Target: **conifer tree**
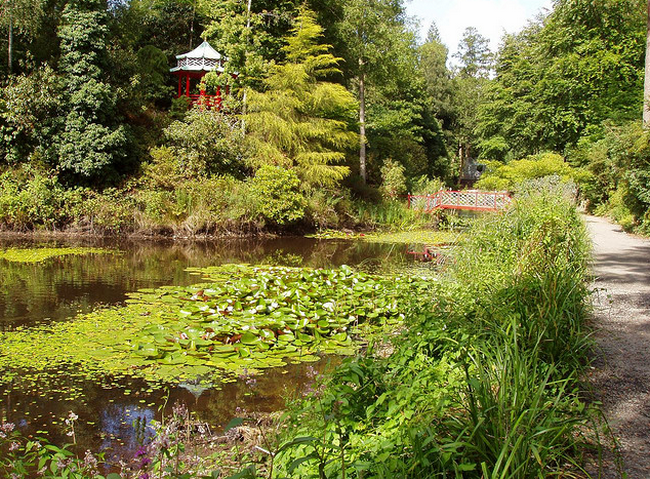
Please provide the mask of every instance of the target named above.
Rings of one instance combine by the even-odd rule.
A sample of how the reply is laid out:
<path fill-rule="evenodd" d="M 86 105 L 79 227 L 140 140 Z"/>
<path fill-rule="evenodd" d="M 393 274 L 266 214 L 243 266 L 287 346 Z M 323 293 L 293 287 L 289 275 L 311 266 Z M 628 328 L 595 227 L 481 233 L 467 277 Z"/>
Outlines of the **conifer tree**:
<path fill-rule="evenodd" d="M 110 85 L 101 80 L 104 75 L 106 50 L 106 37 L 108 33 L 106 3 L 101 0 L 71 0 L 64 9 L 58 34 L 61 40 L 61 54 L 60 67 L 64 77 L 67 112 L 63 131 L 59 144 L 59 165 L 64 170 L 86 178 L 96 177 L 109 171 L 126 153 L 127 136 L 124 127 L 117 124 L 116 95 Z"/>
<path fill-rule="evenodd" d="M 308 185 L 334 186 L 349 173 L 349 168 L 341 164 L 345 158 L 345 151 L 356 143 L 358 136 L 349 130 L 348 121 L 354 116 L 356 105 L 353 97 L 342 85 L 324 81 L 328 76 L 339 72 L 337 65 L 340 60 L 329 53 L 331 46 L 318 43 L 322 35 L 322 29 L 316 22 L 314 13 L 303 6 L 284 48 L 287 60 L 284 64 L 273 66 L 270 75 L 265 79 L 263 92 L 249 91 L 248 113 L 244 117 L 256 155 L 255 160 L 257 167 L 269 163 L 295 169 L 300 179 Z"/>

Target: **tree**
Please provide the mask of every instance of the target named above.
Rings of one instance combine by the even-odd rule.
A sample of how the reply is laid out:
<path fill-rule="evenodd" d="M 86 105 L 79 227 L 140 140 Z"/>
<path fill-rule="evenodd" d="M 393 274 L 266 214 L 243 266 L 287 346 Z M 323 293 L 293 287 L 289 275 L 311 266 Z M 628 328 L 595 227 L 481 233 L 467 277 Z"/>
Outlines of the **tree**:
<path fill-rule="evenodd" d="M 119 160 L 126 156 L 127 136 L 125 127 L 117 123 L 119 119 L 115 108 L 116 96 L 110 85 L 102 81 L 106 59 L 106 4 L 101 0 L 71 0 L 65 7 L 59 32 L 61 43 L 61 53 L 60 68 L 64 75 L 65 95 L 67 113 L 63 130 L 58 144 L 59 164 L 62 169 L 84 178 L 97 178 L 113 169 Z"/>
<path fill-rule="evenodd" d="M 465 165 L 469 159 L 476 156 L 473 151 L 477 142 L 475 132 L 477 127 L 479 106 L 484 102 L 486 88 L 490 82 L 489 77 L 492 66 L 492 60 L 493 56 L 488 47 L 488 40 L 484 37 L 473 27 L 467 27 L 458 46 L 458 52 L 455 56 L 459 61 L 459 70 L 455 79 L 457 110 L 456 134 L 458 149 L 458 156 L 460 171 L 464 171 Z"/>
<path fill-rule="evenodd" d="M 267 63 L 272 62 L 280 63 L 284 60 L 285 53 L 283 49 L 285 32 L 290 28 L 298 5 L 298 0 L 202 0 L 200 8 L 212 21 L 207 25 L 204 35 L 216 49 L 227 57 L 228 61 L 225 66 L 227 75 L 221 75 L 220 81 L 229 81 L 229 73 L 237 73 L 238 83 L 245 87 L 261 88 L 262 80 L 268 69 Z"/>
<path fill-rule="evenodd" d="M 456 92 L 451 70 L 447 68 L 448 48 L 441 42 L 436 25 L 432 24 L 425 43 L 419 47 L 420 59 L 420 67 L 425 83 L 427 95 L 430 100 L 432 112 L 439 121 L 448 141 L 450 141 L 457 121 L 458 113 L 456 109 Z"/>
<path fill-rule="evenodd" d="M 327 76 L 337 73 L 340 59 L 329 53 L 330 46 L 317 43 L 322 35 L 322 29 L 315 21 L 315 14 L 303 6 L 287 40 L 287 44 L 283 49 L 287 59 L 284 64 L 273 66 L 269 75 L 264 81 L 265 91 L 259 92 L 249 89 L 249 110 L 244 117 L 256 155 L 253 159 L 256 169 L 268 163 L 294 169 L 305 185 L 336 186 L 349 172 L 349 168 L 341 164 L 345 158 L 345 151 L 357 137 L 348 128 L 349 116 L 356 106 L 353 97 L 342 85 L 324 81 Z"/>
<path fill-rule="evenodd" d="M 6 28 L 8 33 L 8 56 L 7 65 L 9 74 L 13 74 L 13 53 L 14 31 L 25 34 L 31 35 L 35 33 L 39 26 L 44 12 L 43 6 L 43 0 L 0 0 L 0 24 Z"/>
<path fill-rule="evenodd" d="M 56 163 L 55 138 L 60 134 L 62 109 L 62 95 L 61 80 L 49 66 L 44 66 L 28 75 L 15 75 L 0 95 L 0 160 L 10 164 L 14 164 L 34 159 L 43 164 L 53 167 Z"/>
<path fill-rule="evenodd" d="M 458 52 L 453 56 L 460 61 L 460 75 L 465 77 L 482 78 L 487 78 L 492 68 L 493 56 L 489 48 L 489 40 L 485 37 L 481 35 L 475 27 L 468 27 L 464 32 L 461 40 L 458 46 Z"/>
<path fill-rule="evenodd" d="M 358 96 L 359 106 L 359 131 L 360 135 L 359 160 L 360 175 L 363 182 L 367 182 L 367 137 L 366 132 L 367 92 L 368 84 L 381 84 L 388 74 L 396 58 L 396 48 L 403 44 L 403 7 L 399 0 L 348 0 L 343 4 L 341 21 L 337 25 L 339 36 L 345 39 L 343 56 L 346 60 L 347 71 L 353 77 Z"/>
<path fill-rule="evenodd" d="M 525 156 L 546 150 L 563 152 L 576 146 L 585 135 L 601 135 L 604 121 L 609 119 L 617 123 L 639 118 L 642 107 L 643 60 L 646 40 L 646 25 L 639 22 L 647 8 L 647 0 L 564 0 L 557 3 L 552 13 L 546 18 L 533 22 L 519 34 L 506 37 L 500 51 L 496 67 L 496 79 L 490 87 L 487 100 L 481 108 L 477 128 L 484 155 L 493 150 L 500 158 Z"/>

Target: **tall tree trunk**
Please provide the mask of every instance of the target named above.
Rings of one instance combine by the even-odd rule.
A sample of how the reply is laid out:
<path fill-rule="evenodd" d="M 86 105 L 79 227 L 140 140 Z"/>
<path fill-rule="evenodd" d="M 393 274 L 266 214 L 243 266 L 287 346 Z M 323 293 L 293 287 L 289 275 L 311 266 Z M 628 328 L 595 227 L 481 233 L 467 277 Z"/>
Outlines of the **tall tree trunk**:
<path fill-rule="evenodd" d="M 465 151 L 463 142 L 461 141 L 459 144 L 458 154 L 459 160 L 460 165 L 459 166 L 460 169 L 458 183 L 459 185 L 462 184 L 463 177 L 465 165 Z"/>
<path fill-rule="evenodd" d="M 194 28 L 195 18 L 196 2 L 194 2 L 192 6 L 193 6 L 191 19 L 190 30 L 189 49 L 192 50 L 193 42 Z"/>
<path fill-rule="evenodd" d="M 13 19 L 11 13 L 9 15 L 8 38 L 8 73 L 11 75 L 13 71 L 12 61 L 13 51 Z"/>
<path fill-rule="evenodd" d="M 360 112 L 359 116 L 360 124 L 360 152 L 359 156 L 360 160 L 360 174 L 363 184 L 366 184 L 367 180 L 366 163 L 366 135 L 365 112 L 365 76 L 363 72 L 361 72 L 359 78 L 359 90 Z"/>
<path fill-rule="evenodd" d="M 643 124 L 644 128 L 650 128 L 650 0 L 648 0 L 648 17 L 646 25 L 646 35 L 645 58 L 645 80 L 643 86 Z"/>

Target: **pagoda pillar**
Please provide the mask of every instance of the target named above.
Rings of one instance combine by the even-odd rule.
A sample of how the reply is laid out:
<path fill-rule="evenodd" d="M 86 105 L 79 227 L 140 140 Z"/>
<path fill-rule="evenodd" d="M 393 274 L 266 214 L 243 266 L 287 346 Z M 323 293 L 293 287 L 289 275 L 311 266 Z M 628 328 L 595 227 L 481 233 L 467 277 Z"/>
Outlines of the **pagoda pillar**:
<path fill-rule="evenodd" d="M 190 95 L 190 77 L 189 73 L 186 73 L 186 89 L 185 93 L 188 98 Z"/>

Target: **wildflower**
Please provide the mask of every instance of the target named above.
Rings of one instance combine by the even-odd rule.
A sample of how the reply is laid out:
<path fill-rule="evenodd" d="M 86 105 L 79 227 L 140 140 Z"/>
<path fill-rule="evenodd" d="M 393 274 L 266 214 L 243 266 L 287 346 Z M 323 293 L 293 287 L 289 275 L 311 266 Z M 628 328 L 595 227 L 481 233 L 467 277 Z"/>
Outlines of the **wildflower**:
<path fill-rule="evenodd" d="M 149 474 L 145 472 L 146 473 L 141 474 L 139 477 L 139 479 L 150 479 L 150 478 Z"/>
<path fill-rule="evenodd" d="M 314 367 L 310 365 L 306 368 L 306 376 L 309 378 L 313 378 L 317 376 L 318 374 L 318 373 Z"/>
<path fill-rule="evenodd" d="M 15 442 L 12 442 L 9 447 L 9 451 L 11 452 L 15 451 L 19 449 L 19 443 Z"/>
<path fill-rule="evenodd" d="M 37 471 L 37 475 L 39 476 L 43 476 L 48 469 L 47 465 Z"/>
<path fill-rule="evenodd" d="M 188 411 L 187 407 L 183 404 L 177 402 L 173 407 L 172 410 L 173 414 L 178 417 L 185 417 L 188 415 Z"/>
<path fill-rule="evenodd" d="M 14 430 L 15 426 L 15 424 L 13 423 L 8 423 L 2 423 L 0 426 L 0 430 L 1 430 L 6 433 L 12 432 Z"/>
<path fill-rule="evenodd" d="M 93 455 L 90 450 L 87 450 L 85 455 L 84 458 L 84 464 L 85 468 L 94 470 L 96 469 L 98 465 L 98 461 L 97 460 Z"/>
<path fill-rule="evenodd" d="M 78 414 L 77 416 L 74 412 L 70 411 L 68 417 L 71 421 L 76 421 L 78 418 Z"/>

